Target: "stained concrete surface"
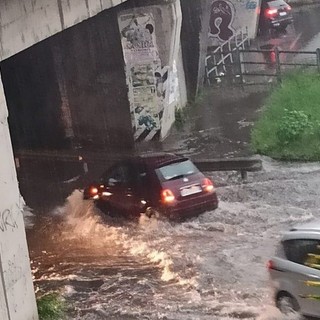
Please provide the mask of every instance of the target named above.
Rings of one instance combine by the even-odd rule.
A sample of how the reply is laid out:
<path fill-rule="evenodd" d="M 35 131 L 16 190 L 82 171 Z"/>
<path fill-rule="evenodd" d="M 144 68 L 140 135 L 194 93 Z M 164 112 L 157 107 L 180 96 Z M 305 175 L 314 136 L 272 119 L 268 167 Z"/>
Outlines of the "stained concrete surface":
<path fill-rule="evenodd" d="M 250 135 L 255 121 L 259 118 L 260 112 L 269 93 L 271 87 L 265 86 L 259 86 L 233 87 L 222 85 L 220 87 L 206 88 L 194 106 L 190 108 L 189 115 L 182 129 L 175 128 L 169 138 L 163 142 L 162 146 L 163 150 L 186 154 L 192 157 L 199 158 L 224 158 L 254 156 L 250 144 Z"/>

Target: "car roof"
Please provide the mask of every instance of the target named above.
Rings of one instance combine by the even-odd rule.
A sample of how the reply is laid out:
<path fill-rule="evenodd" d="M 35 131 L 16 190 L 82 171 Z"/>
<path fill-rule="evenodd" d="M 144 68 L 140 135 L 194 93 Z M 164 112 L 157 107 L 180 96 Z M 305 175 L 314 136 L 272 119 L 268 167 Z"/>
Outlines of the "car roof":
<path fill-rule="evenodd" d="M 157 168 L 174 163 L 184 161 L 189 159 L 185 157 L 171 153 L 144 153 L 146 154 L 141 154 L 134 157 L 137 161 L 145 163 L 148 167 Z"/>
<path fill-rule="evenodd" d="M 266 3 L 271 9 L 271 7 L 274 8 L 286 6 L 288 6 L 288 4 L 283 0 L 267 0 L 263 2 Z"/>
<path fill-rule="evenodd" d="M 283 234 L 282 241 L 298 239 L 320 239 L 320 221 L 318 220 L 319 221 L 315 221 L 296 225 L 288 231 L 287 231 Z"/>
<path fill-rule="evenodd" d="M 290 229 L 290 232 L 297 231 L 305 231 L 320 232 L 320 220 L 315 221 L 302 224 L 297 225 Z"/>

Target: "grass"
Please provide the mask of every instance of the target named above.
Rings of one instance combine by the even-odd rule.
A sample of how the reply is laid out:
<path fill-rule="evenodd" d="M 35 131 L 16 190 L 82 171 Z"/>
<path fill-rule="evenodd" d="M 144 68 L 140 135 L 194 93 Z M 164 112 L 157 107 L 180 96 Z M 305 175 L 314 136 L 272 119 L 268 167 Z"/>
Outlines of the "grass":
<path fill-rule="evenodd" d="M 266 155 L 276 159 L 289 160 L 314 161 L 320 160 L 320 74 L 300 71 L 299 73 L 293 73 L 286 76 L 281 86 L 277 87 L 271 94 L 264 107 L 261 118 L 257 121 L 252 132 L 251 141 L 253 151 L 259 154 Z"/>
<path fill-rule="evenodd" d="M 39 320 L 61 320 L 67 318 L 65 317 L 66 311 L 66 306 L 65 302 L 58 293 L 50 293 L 42 296 L 37 299 L 37 303 L 39 318 Z"/>

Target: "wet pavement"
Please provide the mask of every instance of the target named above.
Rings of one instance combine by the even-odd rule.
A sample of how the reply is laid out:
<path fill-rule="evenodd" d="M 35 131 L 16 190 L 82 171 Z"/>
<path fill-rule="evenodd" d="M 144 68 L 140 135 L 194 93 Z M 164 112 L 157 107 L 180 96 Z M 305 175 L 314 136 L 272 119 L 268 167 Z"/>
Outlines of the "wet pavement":
<path fill-rule="evenodd" d="M 175 129 L 168 138 L 162 145 L 163 150 L 172 151 L 189 155 L 194 158 L 217 158 L 215 159 L 254 156 L 250 144 L 250 134 L 255 121 L 259 118 L 261 112 L 265 101 L 268 96 L 271 88 L 267 86 L 243 87 L 229 87 L 221 86 L 206 90 L 196 107 L 192 108 L 187 121 L 181 130 Z"/>

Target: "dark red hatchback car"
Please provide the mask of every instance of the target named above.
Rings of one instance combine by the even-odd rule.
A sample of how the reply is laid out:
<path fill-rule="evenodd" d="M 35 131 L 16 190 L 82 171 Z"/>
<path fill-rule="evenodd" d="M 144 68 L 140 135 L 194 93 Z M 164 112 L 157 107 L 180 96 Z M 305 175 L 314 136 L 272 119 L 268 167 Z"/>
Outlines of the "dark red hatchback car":
<path fill-rule="evenodd" d="M 111 215 L 119 214 L 132 217 L 136 217 L 143 213 L 150 215 L 158 213 L 168 218 L 181 220 L 201 213 L 208 210 L 212 210 L 218 208 L 218 201 L 215 188 L 212 181 L 203 175 L 188 158 L 171 154 L 145 154 L 147 155 L 134 156 L 118 162 L 103 174 L 98 184 L 92 184 L 84 190 L 84 199 L 91 199 L 95 200 L 96 206 L 104 212 Z"/>

